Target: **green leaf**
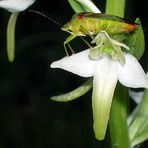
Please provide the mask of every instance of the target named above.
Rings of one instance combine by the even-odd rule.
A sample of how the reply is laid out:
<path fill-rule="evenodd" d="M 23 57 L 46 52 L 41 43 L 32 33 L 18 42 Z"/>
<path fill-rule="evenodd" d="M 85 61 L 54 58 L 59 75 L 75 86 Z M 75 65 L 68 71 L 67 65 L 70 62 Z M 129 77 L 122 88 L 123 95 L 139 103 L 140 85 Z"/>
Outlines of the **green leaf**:
<path fill-rule="evenodd" d="M 138 144 L 148 139 L 148 106 L 147 108 L 148 100 L 148 90 L 145 90 L 145 91 L 142 101 L 140 105 L 140 110 L 137 115 L 133 121 L 129 126 L 129 129 L 130 139 L 133 146 L 136 144 Z"/>
<path fill-rule="evenodd" d="M 14 60 L 15 45 L 15 31 L 16 23 L 18 16 L 19 13 L 12 13 L 9 20 L 7 28 L 7 50 L 8 58 L 9 62 L 13 62 Z"/>
<path fill-rule="evenodd" d="M 74 90 L 65 94 L 51 97 L 50 99 L 54 101 L 61 102 L 66 102 L 74 100 L 88 92 L 92 87 L 92 78 L 89 79 L 80 86 Z"/>
<path fill-rule="evenodd" d="M 148 139 L 148 120 L 147 122 L 148 119 L 144 121 L 146 122 L 143 123 L 143 125 L 141 125 L 141 127 L 137 134 L 132 141 L 132 146 L 138 145 L 139 144 L 143 142 Z"/>
<path fill-rule="evenodd" d="M 139 60 L 142 56 L 144 52 L 145 46 L 145 41 L 144 34 L 141 23 L 139 18 L 137 18 L 135 22 L 135 23 L 139 25 L 136 26 L 138 26 L 136 30 L 134 32 L 130 38 L 128 45 L 130 48 L 130 49 L 129 53 L 133 55 Z"/>
<path fill-rule="evenodd" d="M 139 144 L 143 142 L 148 139 L 148 132 L 146 130 L 145 132 L 140 135 L 139 135 L 133 139 L 135 140 L 132 141 L 132 145 L 134 146 Z M 148 128 L 147 127 L 147 129 L 148 129 Z"/>
<path fill-rule="evenodd" d="M 145 123 L 143 124 L 139 132 L 138 132 L 138 135 L 136 135 L 136 137 L 133 139 L 132 144 L 134 147 L 135 145 L 139 144 L 145 141 L 145 140 L 148 140 L 148 119 L 146 120 Z M 140 133 L 139 133 L 140 132 Z"/>

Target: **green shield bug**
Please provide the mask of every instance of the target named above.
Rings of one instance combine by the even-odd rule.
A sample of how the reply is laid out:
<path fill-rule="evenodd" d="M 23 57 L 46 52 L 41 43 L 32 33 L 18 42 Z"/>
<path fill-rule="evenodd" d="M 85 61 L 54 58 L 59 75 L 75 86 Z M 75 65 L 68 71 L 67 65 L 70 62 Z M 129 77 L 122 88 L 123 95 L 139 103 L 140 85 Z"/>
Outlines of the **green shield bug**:
<path fill-rule="evenodd" d="M 69 44 L 70 40 L 71 41 L 78 36 L 89 36 L 93 39 L 95 35 L 97 35 L 100 31 L 104 30 L 105 31 L 112 36 L 112 35 L 119 34 L 123 34 L 128 33 L 135 30 L 137 28 L 137 24 L 128 22 L 124 20 L 124 19 L 117 16 L 114 16 L 109 14 L 101 13 L 84 12 L 82 13 L 77 13 L 73 15 L 72 19 L 61 28 L 61 30 L 68 32 L 71 34 L 64 42 L 64 46 L 67 56 L 68 54 L 66 47 L 66 43 L 70 48 L 72 50 Z M 88 44 L 86 41 L 85 42 Z"/>

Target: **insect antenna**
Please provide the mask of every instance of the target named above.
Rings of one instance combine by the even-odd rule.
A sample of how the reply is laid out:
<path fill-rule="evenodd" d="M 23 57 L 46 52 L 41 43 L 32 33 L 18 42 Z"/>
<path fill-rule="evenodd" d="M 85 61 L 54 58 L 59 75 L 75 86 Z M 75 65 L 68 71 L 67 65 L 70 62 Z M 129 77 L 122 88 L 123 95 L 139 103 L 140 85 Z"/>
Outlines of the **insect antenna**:
<path fill-rule="evenodd" d="M 35 10 L 32 10 L 30 9 L 26 11 L 29 11 L 27 12 L 35 13 L 39 15 L 44 17 L 45 18 L 46 18 L 55 24 L 59 26 L 61 26 L 58 24 L 60 23 L 56 21 L 49 16 L 49 15 L 39 11 Z"/>

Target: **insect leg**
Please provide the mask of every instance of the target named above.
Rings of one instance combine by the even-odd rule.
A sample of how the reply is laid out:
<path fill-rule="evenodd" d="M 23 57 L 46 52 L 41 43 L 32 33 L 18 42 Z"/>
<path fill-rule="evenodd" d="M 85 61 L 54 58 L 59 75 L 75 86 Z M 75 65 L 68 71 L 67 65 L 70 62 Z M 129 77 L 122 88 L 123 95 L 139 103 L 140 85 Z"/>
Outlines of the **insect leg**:
<path fill-rule="evenodd" d="M 73 55 L 75 52 L 72 48 L 69 43 L 67 44 L 69 48 Z"/>
<path fill-rule="evenodd" d="M 66 39 L 64 42 L 64 46 L 65 50 L 67 56 L 69 56 L 68 51 L 66 47 L 66 43 L 67 44 L 69 48 L 73 55 L 74 52 L 70 45 L 69 46 L 69 42 L 73 40 L 76 36 L 77 35 L 72 35 L 67 38 Z"/>
<path fill-rule="evenodd" d="M 86 44 L 89 48 L 93 48 L 92 47 L 83 37 L 80 37 Z"/>

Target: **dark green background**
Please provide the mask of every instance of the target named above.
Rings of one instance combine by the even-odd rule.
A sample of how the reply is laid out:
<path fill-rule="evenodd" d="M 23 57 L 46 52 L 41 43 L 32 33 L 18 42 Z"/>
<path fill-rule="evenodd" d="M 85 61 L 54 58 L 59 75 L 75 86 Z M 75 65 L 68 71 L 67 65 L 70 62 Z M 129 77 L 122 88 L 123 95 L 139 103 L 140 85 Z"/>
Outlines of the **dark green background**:
<path fill-rule="evenodd" d="M 50 69 L 50 63 L 61 58 L 66 55 L 65 54 L 63 46 L 63 42 L 68 35 L 67 33 L 61 31 L 59 26 L 56 25 L 42 17 L 28 12 L 22 12 L 19 16 L 16 31 L 16 57 L 14 63 L 10 63 L 7 61 L 6 46 L 6 26 L 10 13 L 1 9 L 0 12 L 0 148 L 80 148 L 98 148 L 104 147 L 108 148 L 109 135 L 104 142 L 99 142 L 95 140 L 92 125 L 91 93 L 91 91 L 79 99 L 75 101 L 67 103 L 60 103 L 52 102 L 49 98 L 53 95 L 57 95 L 71 90 L 75 88 L 85 81 L 85 79 L 59 69 Z M 35 4 L 30 9 L 38 10 L 47 14 L 57 21 L 61 24 L 65 24 L 71 17 L 74 13 L 66 0 L 37 0 Z M 146 0 L 140 1 L 128 0 L 128 6 L 126 9 L 126 18 L 133 20 L 137 17 L 140 17 L 145 31 L 146 40 L 147 42 L 148 28 L 148 20 L 147 2 Z M 71 43 L 76 52 L 87 48 L 80 39 L 77 39 Z M 147 50 L 145 55 L 140 62 L 141 62 L 146 71 L 148 65 L 145 64 L 148 63 L 147 57 L 148 53 Z M 95 2 L 104 12 L 104 4 L 103 0 L 96 0 Z M 147 147 L 146 142 L 143 147 L 143 148 Z M 146 44 L 146 49 L 148 48 Z"/>

